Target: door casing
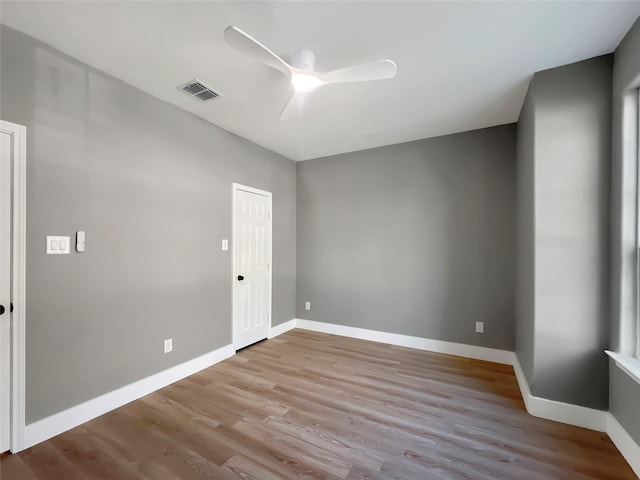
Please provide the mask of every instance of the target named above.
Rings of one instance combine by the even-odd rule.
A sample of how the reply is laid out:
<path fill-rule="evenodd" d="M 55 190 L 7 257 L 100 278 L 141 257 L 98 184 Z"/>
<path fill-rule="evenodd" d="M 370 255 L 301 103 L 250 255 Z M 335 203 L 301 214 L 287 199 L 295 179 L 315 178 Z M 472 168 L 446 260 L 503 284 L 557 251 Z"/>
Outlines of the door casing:
<path fill-rule="evenodd" d="M 16 453 L 24 449 L 25 411 L 25 350 L 26 262 L 26 127 L 2 120 L 0 124 L 0 130 L 12 137 L 12 154 L 13 161 L 11 178 L 12 188 L 11 256 L 12 266 L 11 282 L 13 311 L 11 317 L 11 421 L 10 452 Z"/>

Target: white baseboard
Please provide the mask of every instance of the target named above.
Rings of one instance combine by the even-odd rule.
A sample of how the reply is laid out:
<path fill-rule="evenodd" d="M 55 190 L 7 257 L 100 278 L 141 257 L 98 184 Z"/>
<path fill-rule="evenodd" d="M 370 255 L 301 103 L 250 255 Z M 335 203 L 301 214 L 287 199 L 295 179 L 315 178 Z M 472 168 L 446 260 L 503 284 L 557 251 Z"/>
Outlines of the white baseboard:
<path fill-rule="evenodd" d="M 431 339 L 401 334 L 391 333 L 334 324 L 301 319 L 296 319 L 296 324 L 298 328 L 332 334 L 373 341 L 434 352 L 447 354 L 505 364 L 512 365 L 515 358 L 514 352 L 484 347 Z"/>
<path fill-rule="evenodd" d="M 538 417 L 602 432 L 607 432 L 607 420 L 608 412 L 548 399 L 535 396 L 531 394 L 529 386 L 519 361 L 516 356 L 513 366 L 520 390 L 528 412 L 532 415 Z"/>
<path fill-rule="evenodd" d="M 130 402 L 202 370 L 234 355 L 235 351 L 232 345 L 227 345 L 211 352 L 125 386 L 25 426 L 23 443 L 17 451 L 23 450 L 73 428 Z"/>
<path fill-rule="evenodd" d="M 640 447 L 617 420 L 610 412 L 607 415 L 607 433 L 608 435 L 639 478 L 640 478 Z"/>
<path fill-rule="evenodd" d="M 532 395 L 519 362 L 514 352 L 412 336 L 378 331 L 302 319 L 295 319 L 295 323 L 298 328 L 402 346 L 435 352 L 454 355 L 512 365 L 528 412 L 534 416 L 607 433 L 607 420 L 608 412 L 538 397 Z"/>
<path fill-rule="evenodd" d="M 292 329 L 296 328 L 296 319 L 292 319 L 274 327 L 270 328 L 269 336 L 268 338 L 270 339 L 280 335 Z"/>
<path fill-rule="evenodd" d="M 273 338 L 297 327 L 303 329 L 367 340 L 423 350 L 512 365 L 528 412 L 534 416 L 607 433 L 634 471 L 640 476 L 640 447 L 619 423 L 611 413 L 533 396 L 521 366 L 514 352 L 444 341 L 301 319 L 292 319 L 270 329 L 269 338 Z M 235 348 L 230 344 L 179 365 L 173 367 L 30 424 L 24 428 L 23 445 L 13 453 L 20 451 L 46 440 L 177 381 L 228 358 L 235 354 Z"/>

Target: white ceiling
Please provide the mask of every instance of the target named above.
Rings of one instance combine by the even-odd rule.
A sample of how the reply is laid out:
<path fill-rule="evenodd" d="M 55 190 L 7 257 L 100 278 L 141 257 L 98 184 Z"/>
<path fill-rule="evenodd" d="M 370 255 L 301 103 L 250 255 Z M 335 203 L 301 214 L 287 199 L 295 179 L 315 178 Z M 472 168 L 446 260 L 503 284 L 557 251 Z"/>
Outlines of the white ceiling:
<path fill-rule="evenodd" d="M 0 22 L 52 45 L 74 57 L 230 131 L 292 159 L 302 160 L 513 122 L 517 120 L 529 79 L 533 72 L 612 52 L 640 14 L 640 1 L 543 2 L 346 2 L 342 1 L 252 2 L 21 2 L 1 1 Z M 299 47 L 316 51 L 316 70 L 330 70 L 381 58 L 393 59 L 399 68 L 394 80 L 325 86 L 311 93 L 299 118 L 281 122 L 278 117 L 293 89 L 281 73 L 252 60 L 227 46 L 222 35 L 227 25 L 236 25 L 286 59 Z M 207 103 L 198 103 L 175 88 L 196 77 L 222 93 L 223 97 Z"/>

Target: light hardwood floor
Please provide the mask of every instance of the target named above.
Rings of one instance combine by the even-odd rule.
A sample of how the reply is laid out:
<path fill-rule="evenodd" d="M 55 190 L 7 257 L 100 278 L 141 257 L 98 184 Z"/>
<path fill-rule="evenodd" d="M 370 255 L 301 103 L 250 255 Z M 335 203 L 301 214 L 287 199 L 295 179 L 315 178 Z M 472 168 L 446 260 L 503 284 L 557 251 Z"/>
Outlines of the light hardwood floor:
<path fill-rule="evenodd" d="M 531 417 L 525 411 L 512 368 L 508 366 L 300 330 L 295 330 L 248 348 L 232 358 L 21 453 L 3 456 L 0 463 L 1 480 L 144 479 L 346 479 L 471 480 L 524 479 L 608 480 L 637 478 L 605 434 Z"/>

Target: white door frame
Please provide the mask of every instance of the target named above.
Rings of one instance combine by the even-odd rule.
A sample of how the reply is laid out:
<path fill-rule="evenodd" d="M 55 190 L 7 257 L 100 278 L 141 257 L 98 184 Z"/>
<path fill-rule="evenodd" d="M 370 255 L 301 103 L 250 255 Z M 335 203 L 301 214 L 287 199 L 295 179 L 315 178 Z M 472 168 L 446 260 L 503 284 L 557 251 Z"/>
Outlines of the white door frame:
<path fill-rule="evenodd" d="M 237 183 L 232 183 L 232 247 L 231 249 L 232 255 L 232 344 L 235 349 L 235 325 L 236 321 L 235 314 L 235 283 L 237 275 L 236 270 L 236 253 L 235 249 L 236 241 L 236 202 L 235 200 L 237 191 L 243 191 L 265 196 L 268 198 L 268 208 L 269 212 L 268 216 L 269 234 L 269 259 L 268 278 L 269 282 L 268 307 L 268 328 L 270 333 L 272 322 L 272 283 L 273 261 L 272 253 L 273 249 L 272 206 L 272 193 L 270 192 L 251 187 Z"/>
<path fill-rule="evenodd" d="M 12 194 L 12 300 L 13 306 L 11 336 L 11 423 L 10 451 L 15 453 L 23 449 L 25 422 L 25 352 L 26 260 L 26 127 L 6 121 L 0 121 L 0 131 L 13 137 Z"/>

